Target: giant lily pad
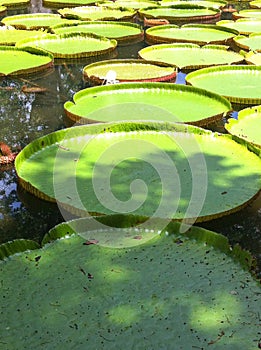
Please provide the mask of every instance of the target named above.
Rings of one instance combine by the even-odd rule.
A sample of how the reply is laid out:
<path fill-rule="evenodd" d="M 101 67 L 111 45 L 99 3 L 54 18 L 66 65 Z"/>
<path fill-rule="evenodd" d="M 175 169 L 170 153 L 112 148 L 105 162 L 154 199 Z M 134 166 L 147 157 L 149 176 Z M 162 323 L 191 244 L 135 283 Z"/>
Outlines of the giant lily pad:
<path fill-rule="evenodd" d="M 146 0 L 116 0 L 112 2 L 107 0 L 108 1 L 103 1 L 99 3 L 103 6 L 116 7 L 120 8 L 118 7 L 128 8 L 136 10 L 143 8 L 152 7 L 157 5 L 158 4 L 156 1 Z"/>
<path fill-rule="evenodd" d="M 75 32 L 91 32 L 97 35 L 104 36 L 110 39 L 116 39 L 118 44 L 118 45 L 122 45 L 129 44 L 137 42 L 142 41 L 144 37 L 144 33 L 142 28 L 137 24 L 132 23 L 128 22 L 106 21 L 91 21 L 85 22 L 83 21 L 76 24 L 71 24 L 59 25 L 52 27 L 52 32 L 57 34 L 61 34 Z"/>
<path fill-rule="evenodd" d="M 100 1 L 90 0 L 42 0 L 43 6 L 49 8 L 57 8 L 70 7 L 81 6 L 92 5 L 96 5 L 94 4 Z"/>
<path fill-rule="evenodd" d="M 1 22 L 7 26 L 11 26 L 16 28 L 19 29 L 35 29 L 48 28 L 57 24 L 61 23 L 70 22 L 68 19 L 63 19 L 60 15 L 56 14 L 44 13 L 31 13 L 33 14 L 14 15 L 3 18 Z"/>
<path fill-rule="evenodd" d="M 228 47 L 220 45 L 208 45 L 201 47 L 199 45 L 186 43 L 173 43 L 171 44 L 161 44 L 149 46 L 142 49 L 137 53 L 140 57 L 146 60 L 152 60 L 160 62 L 164 62 L 170 64 L 176 65 L 183 70 L 192 70 L 215 65 L 226 64 L 239 63 L 243 61 L 244 59 L 243 55 L 236 53 L 232 51 L 228 51 Z"/>
<path fill-rule="evenodd" d="M 167 226 L 168 236 L 164 232 L 145 244 L 126 249 L 115 249 L 94 244 L 87 245 L 86 240 L 79 235 L 69 233 L 66 237 L 45 245 L 40 249 L 35 249 L 11 256 L 0 263 L 1 279 L 2 283 L 0 305 L 3 312 L 1 320 L 5 326 L 1 332 L 4 342 L 1 349 L 44 348 L 70 348 L 74 343 L 78 348 L 103 349 L 167 349 L 172 347 L 174 342 L 177 349 L 198 347 L 229 350 L 241 347 L 251 350 L 257 348 L 259 327 L 260 288 L 254 278 L 239 262 L 245 253 L 239 249 L 234 249 L 230 253 L 228 243 L 223 236 L 193 226 L 189 235 L 180 235 L 178 223 Z M 65 232 L 72 232 L 69 224 L 61 224 L 54 229 L 52 233 L 57 236 L 63 236 Z M 122 218 L 116 217 L 119 228 L 113 231 L 126 236 L 133 228 L 121 226 Z M 90 234 L 88 220 L 85 220 L 85 234 Z M 137 229 L 139 235 L 147 232 Z M 14 241 L 14 246 L 20 242 Z"/>
<path fill-rule="evenodd" d="M 240 65 L 236 66 L 224 66 L 205 68 L 189 73 L 186 77 L 187 83 L 197 87 L 204 88 L 208 90 L 219 94 L 228 98 L 233 103 L 245 105 L 255 105 L 261 103 L 261 97 L 260 93 L 261 89 L 261 66 Z"/>
<path fill-rule="evenodd" d="M 235 21 L 231 20 L 223 20 L 216 23 L 219 27 L 220 26 L 237 30 L 240 34 L 248 35 L 255 32 L 261 32 L 261 21 L 260 19 L 250 18 L 240 18 Z"/>
<path fill-rule="evenodd" d="M 188 125 L 175 123 L 127 122 L 105 123 L 69 128 L 55 132 L 35 140 L 24 148 L 16 157 L 15 165 L 21 186 L 30 192 L 44 199 L 57 202 L 64 208 L 78 215 L 122 213 L 129 213 L 146 216 L 180 220 L 184 219 L 194 222 L 210 220 L 240 210 L 256 197 L 261 187 L 261 157 L 247 149 L 246 145 L 235 142 L 229 135 L 223 135 Z"/>
<path fill-rule="evenodd" d="M 136 11 L 132 9 L 122 8 L 115 8 L 104 6 L 81 6 L 73 8 L 64 8 L 57 11 L 64 17 L 69 18 L 73 18 L 83 20 L 113 20 L 111 21 L 120 20 L 129 20 L 133 19 L 136 14 Z"/>
<path fill-rule="evenodd" d="M 177 72 L 175 67 L 160 63 L 152 62 L 148 62 L 143 60 L 137 59 L 118 59 L 114 60 L 109 60 L 93 63 L 84 67 L 83 71 L 84 77 L 87 80 L 93 85 L 99 85 L 108 83 L 107 80 L 111 72 L 118 82 L 130 82 L 141 81 L 145 82 L 150 81 L 175 81 Z M 109 83 L 114 83 L 114 81 L 109 81 Z"/>
<path fill-rule="evenodd" d="M 227 4 L 227 1 L 219 0 L 163 0 L 159 2 L 162 6 L 166 6 L 168 7 L 174 5 L 178 5 L 182 4 L 182 5 L 186 4 L 202 6 L 211 8 L 215 8 L 219 9 L 223 7 Z"/>
<path fill-rule="evenodd" d="M 195 24 L 187 24 L 180 27 L 173 25 L 168 25 L 151 27 L 146 30 L 145 35 L 146 42 L 150 44 L 157 43 L 180 42 L 186 42 L 195 43 L 199 45 L 212 44 L 227 44 L 231 41 L 234 36 L 238 35 L 238 31 L 213 25 Z"/>
<path fill-rule="evenodd" d="M 238 114 L 238 119 L 229 118 L 225 126 L 228 132 L 241 138 L 261 148 L 261 135 L 260 131 L 261 127 L 261 105 L 240 110 Z"/>
<path fill-rule="evenodd" d="M 88 33 L 71 33 L 69 34 L 63 34 L 59 35 L 51 34 L 47 34 L 38 38 L 33 38 L 20 41 L 17 45 L 19 47 L 28 47 L 28 46 L 41 48 L 52 53 L 55 58 L 77 58 L 84 57 L 95 56 L 111 52 L 116 49 L 117 43 L 115 40 L 111 40 L 104 37 L 98 36 L 94 34 Z"/>
<path fill-rule="evenodd" d="M 246 9 L 236 12 L 233 13 L 232 16 L 233 19 L 246 18 L 254 18 L 261 19 L 261 11 L 257 9 Z"/>
<path fill-rule="evenodd" d="M 18 30 L 14 29 L 16 28 L 0 27 L 0 45 L 14 45 L 19 41 L 29 38 L 46 34 L 47 33 L 37 30 L 21 30 L 23 29 Z"/>
<path fill-rule="evenodd" d="M 73 98 L 74 102 L 68 101 L 64 105 L 66 113 L 71 119 L 82 123 L 95 122 L 103 122 L 129 120 L 163 120 L 167 122 L 177 121 L 200 125 L 205 125 L 214 120 L 220 120 L 227 113 L 231 110 L 231 106 L 226 99 L 222 99 L 219 95 L 213 94 L 201 89 L 196 89 L 183 85 L 175 85 L 171 83 L 132 83 L 122 84 L 110 85 L 84 89 L 76 93 Z"/>
<path fill-rule="evenodd" d="M 41 50 L 35 50 L 25 49 L 8 46 L 0 46 L 0 75 L 16 75 L 33 73 L 49 68 L 53 66 L 53 56 L 45 51 Z"/>
<path fill-rule="evenodd" d="M 261 52 L 261 33 L 251 33 L 248 37 L 240 35 L 233 38 L 233 40 L 237 46 L 244 49 L 249 51 L 250 50 L 257 52 Z"/>
<path fill-rule="evenodd" d="M 147 8 L 138 10 L 139 16 L 142 18 L 154 19 L 161 18 L 167 19 L 171 23 L 186 23 L 191 22 L 204 23 L 208 23 L 214 21 L 220 20 L 221 11 L 219 9 L 209 8 L 202 6 L 193 5 L 189 4 L 183 4 L 185 5 L 179 4 L 181 5 L 175 5 L 167 7 L 164 6 Z"/>
<path fill-rule="evenodd" d="M 0 5 L 2 5 L 8 8 L 8 9 L 21 8 L 28 6 L 30 4 L 30 0 L 0 0 Z"/>

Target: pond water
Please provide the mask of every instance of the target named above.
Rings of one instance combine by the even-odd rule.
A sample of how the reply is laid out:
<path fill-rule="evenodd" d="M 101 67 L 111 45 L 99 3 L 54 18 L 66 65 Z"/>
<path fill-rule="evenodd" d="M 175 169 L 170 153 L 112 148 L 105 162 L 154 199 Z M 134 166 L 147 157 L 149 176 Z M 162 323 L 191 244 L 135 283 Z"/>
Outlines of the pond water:
<path fill-rule="evenodd" d="M 4 141 L 14 149 L 18 150 L 22 148 L 33 140 L 41 136 L 68 126 L 63 108 L 64 102 L 72 99 L 74 93 L 88 86 L 83 80 L 82 68 L 93 61 L 93 59 L 86 59 L 78 62 L 66 62 L 61 60 L 55 67 L 41 76 L 18 78 L 5 78 L 0 80 L 0 98 L 1 102 L 0 113 L 0 141 Z M 13 165 L 0 167 L 0 243 L 17 238 L 27 238 L 39 241 L 48 230 L 63 220 L 63 218 L 55 204 L 51 204 L 40 200 L 29 194 L 18 186 L 17 177 Z M 239 243 L 244 248 L 250 250 L 257 259 L 260 270 L 261 264 L 261 194 L 253 203 L 235 214 L 200 225 L 221 233 L 227 236 L 231 244 Z M 117 48 L 117 58 L 136 58 L 139 50 L 144 47 L 144 42 L 129 46 Z M 12 11 L 8 15 L 19 13 L 42 12 L 53 12 L 49 9 L 42 8 L 40 1 L 33 1 L 29 9 Z M 23 86 L 45 88 L 46 92 L 38 93 L 23 93 Z M 177 83 L 184 84 L 184 73 L 178 75 Z M 212 125 L 213 130 L 224 131 L 223 125 Z M 99 57 L 96 61 L 104 59 Z M 230 13 L 224 16 L 229 17 Z"/>

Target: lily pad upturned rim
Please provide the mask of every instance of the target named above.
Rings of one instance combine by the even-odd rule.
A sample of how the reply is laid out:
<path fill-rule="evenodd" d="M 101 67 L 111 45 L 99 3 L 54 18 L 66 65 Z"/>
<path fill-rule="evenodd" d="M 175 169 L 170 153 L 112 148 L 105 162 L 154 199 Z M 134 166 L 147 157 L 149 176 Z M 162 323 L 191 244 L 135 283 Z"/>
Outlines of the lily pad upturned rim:
<path fill-rule="evenodd" d="M 44 56 L 49 58 L 49 62 L 38 66 L 32 66 L 32 68 L 29 68 L 16 70 L 14 69 L 11 73 L 7 74 L 11 76 L 24 75 L 33 74 L 37 74 L 37 72 L 53 67 L 54 63 L 54 58 L 52 54 L 44 50 L 37 48 L 26 47 L 22 48 L 17 47 L 13 46 L 5 46 L 0 45 L 0 52 L 3 51 L 11 51 L 15 53 L 16 52 L 25 52 L 34 55 Z M 0 72 L 0 76 L 6 76 Z"/>
<path fill-rule="evenodd" d="M 192 24 L 183 24 L 182 26 L 178 26 L 174 24 L 167 25 L 161 26 L 154 26 L 145 30 L 145 40 L 148 44 L 161 43 L 175 42 L 190 43 L 194 43 L 199 45 L 214 44 L 227 44 L 231 41 L 233 37 L 239 34 L 237 30 L 225 27 L 219 26 L 215 24 L 196 24 L 190 23 Z M 226 39 L 220 40 L 207 41 L 192 39 L 193 40 L 188 39 L 163 37 L 165 35 L 157 35 L 157 30 L 167 30 L 173 28 L 179 28 L 180 30 L 188 28 L 203 29 L 208 29 L 230 33 L 232 35 Z"/>
<path fill-rule="evenodd" d="M 118 76 L 116 76 L 117 80 L 122 83 L 125 82 L 160 82 L 167 81 L 165 82 L 175 81 L 177 73 L 177 68 L 171 65 L 159 62 L 151 61 L 147 61 L 139 59 L 113 59 L 111 60 L 106 60 L 93 63 L 88 65 L 83 68 L 83 75 L 84 79 L 88 81 L 92 85 L 101 85 L 104 83 L 104 79 L 101 79 L 98 74 L 96 75 L 88 75 L 88 69 L 90 69 L 101 66 L 106 65 L 113 70 L 114 65 L 120 64 L 125 65 L 130 68 L 133 63 L 134 67 L 136 65 L 152 66 L 156 66 L 173 70 L 171 73 L 166 73 L 166 75 L 155 77 L 136 79 L 138 78 L 131 79 L 125 80 L 127 79 L 122 79 Z"/>
<path fill-rule="evenodd" d="M 261 142 L 259 143 L 249 139 L 247 135 L 247 130 L 241 129 L 242 134 L 238 132 L 233 130 L 233 126 L 236 125 L 240 125 L 240 122 L 246 120 L 246 122 L 248 118 L 252 116 L 253 112 L 257 113 L 259 114 L 258 118 L 260 119 L 260 126 L 261 124 L 261 105 L 256 105 L 258 106 L 253 106 L 240 110 L 238 113 L 237 119 L 233 118 L 228 118 L 227 122 L 225 124 L 225 128 L 229 133 L 235 137 L 241 138 L 242 139 L 256 147 L 261 149 Z M 259 130 L 258 125 L 257 124 L 257 134 Z"/>
<path fill-rule="evenodd" d="M 84 46 L 81 46 L 83 50 L 79 50 L 77 53 L 68 51 L 68 53 L 52 52 L 46 49 L 45 50 L 52 53 L 55 58 L 78 58 L 95 56 L 102 55 L 109 53 L 115 50 L 117 46 L 117 41 L 113 39 L 109 39 L 105 37 L 100 36 L 93 33 L 73 33 L 65 34 L 67 33 L 59 35 L 53 34 L 47 34 L 43 36 L 30 38 L 23 40 L 19 41 L 16 45 L 18 47 L 34 47 L 38 48 L 37 44 L 34 44 L 35 42 L 40 41 L 65 40 L 67 39 L 72 40 L 78 40 L 76 41 L 92 39 L 102 42 L 108 43 L 108 47 L 104 49 L 97 51 L 84 51 Z"/>
<path fill-rule="evenodd" d="M 212 74 L 216 74 L 219 72 L 232 71 L 234 72 L 239 71 L 246 71 L 244 70 L 253 71 L 257 71 L 261 73 L 261 66 L 247 65 L 221 65 L 217 66 L 204 68 L 192 72 L 187 75 L 185 79 L 187 84 L 192 85 L 193 85 L 190 80 L 192 78 L 196 76 Z M 261 95 L 260 98 L 244 97 L 232 96 L 226 95 L 222 95 L 225 97 L 232 103 L 242 105 L 257 105 L 261 103 Z"/>
<path fill-rule="evenodd" d="M 234 55 L 237 59 L 231 63 L 236 63 L 238 64 L 244 62 L 244 56 L 239 53 L 232 51 L 228 51 L 229 46 L 223 45 L 214 45 L 208 44 L 203 46 L 193 43 L 176 43 L 171 43 L 157 44 L 145 47 L 138 51 L 138 56 L 143 59 L 146 59 L 146 55 L 143 54 L 149 51 L 153 51 L 157 52 L 157 50 L 174 48 L 172 50 L 188 50 L 189 54 L 195 50 L 209 50 L 222 50 L 225 52 L 229 52 L 230 55 Z M 216 67 L 221 65 L 217 61 L 216 63 L 210 62 L 208 64 L 206 60 L 201 64 L 191 64 L 179 66 L 178 64 L 173 62 L 173 65 L 177 65 L 179 69 L 186 73 L 191 72 L 189 71 L 201 69 L 207 67 Z M 232 64 L 229 62 L 226 64 Z M 167 63 L 171 62 L 164 62 Z M 157 59 L 154 60 L 157 61 Z"/>
<path fill-rule="evenodd" d="M 59 34 L 59 28 L 66 28 L 75 27 L 79 29 L 80 29 L 81 26 L 89 26 L 91 27 L 92 25 L 97 26 L 101 25 L 102 26 L 108 26 L 111 30 L 112 26 L 113 26 L 121 28 L 132 28 L 137 29 L 137 33 L 133 34 L 131 33 L 128 35 L 117 35 L 113 36 L 105 35 L 104 36 L 110 39 L 114 39 L 117 40 L 118 46 L 120 45 L 124 45 L 131 44 L 142 41 L 144 38 L 144 31 L 142 27 L 138 24 L 130 22 L 118 21 L 76 21 L 75 23 L 71 23 L 59 24 L 55 26 L 53 26 L 49 29 L 55 34 Z M 58 29 L 58 32 L 56 32 L 56 29 Z M 78 29 L 77 32 L 79 32 Z"/>
<path fill-rule="evenodd" d="M 136 83 L 131 82 L 127 83 L 123 83 L 110 85 L 96 86 L 89 88 L 81 90 L 75 93 L 73 97 L 73 102 L 69 101 L 65 101 L 64 108 L 65 112 L 68 118 L 75 122 L 79 122 L 80 124 L 93 123 L 101 123 L 101 121 L 90 119 L 88 115 L 84 117 L 75 113 L 70 110 L 70 107 L 73 106 L 88 94 L 92 95 L 94 94 L 96 95 L 100 93 L 106 92 L 110 93 L 114 91 L 119 93 L 121 90 L 146 89 L 154 91 L 159 91 L 161 88 L 163 92 L 172 91 L 176 91 L 183 94 L 187 93 L 196 94 L 199 96 L 205 96 L 210 99 L 217 101 L 224 106 L 224 110 L 220 113 L 213 115 L 208 115 L 208 117 L 205 117 L 198 120 L 192 120 L 190 121 L 186 120 L 186 124 L 202 127 L 219 120 L 232 111 L 232 107 L 230 102 L 225 98 L 218 94 L 199 88 L 187 85 L 181 84 L 176 84 L 165 82 L 150 82 L 142 83 L 138 82 Z M 109 124 L 114 122 L 110 121 Z"/>

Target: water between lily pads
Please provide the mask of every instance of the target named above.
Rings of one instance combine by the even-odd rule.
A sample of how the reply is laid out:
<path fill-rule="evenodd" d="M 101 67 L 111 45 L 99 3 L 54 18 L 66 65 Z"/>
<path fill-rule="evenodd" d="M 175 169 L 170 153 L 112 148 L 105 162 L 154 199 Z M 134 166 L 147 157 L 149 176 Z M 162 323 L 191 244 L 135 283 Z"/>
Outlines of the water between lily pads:
<path fill-rule="evenodd" d="M 83 79 L 82 68 L 94 60 L 86 59 L 81 62 L 61 62 L 52 69 L 44 74 L 25 78 L 5 78 L 0 80 L 0 97 L 1 101 L 0 118 L 1 125 L 0 132 L 0 140 L 19 150 L 35 139 L 39 137 L 68 126 L 63 107 L 64 102 L 72 99 L 74 93 L 88 86 Z M 64 220 L 56 205 L 38 199 L 26 192 L 18 186 L 14 165 L 0 166 L 0 243 L 17 238 L 27 238 L 39 241 L 47 231 L 55 225 Z M 260 270 L 261 268 L 261 194 L 257 199 L 244 209 L 234 214 L 202 224 L 200 226 L 219 232 L 227 236 L 232 245 L 238 243 L 244 248 L 249 250 L 257 259 Z M 137 58 L 137 52 L 146 45 L 140 43 L 129 46 L 119 47 L 117 51 L 117 58 Z M 37 12 L 52 12 L 43 8 L 36 2 L 32 2 L 32 6 L 25 12 L 21 11 L 20 13 Z M 23 91 L 25 87 L 42 87 L 46 92 L 36 93 Z M 220 123 L 209 127 L 216 131 L 225 132 L 223 124 Z M 176 83 L 184 84 L 185 74 L 179 73 Z M 96 61 L 104 59 L 99 57 Z"/>

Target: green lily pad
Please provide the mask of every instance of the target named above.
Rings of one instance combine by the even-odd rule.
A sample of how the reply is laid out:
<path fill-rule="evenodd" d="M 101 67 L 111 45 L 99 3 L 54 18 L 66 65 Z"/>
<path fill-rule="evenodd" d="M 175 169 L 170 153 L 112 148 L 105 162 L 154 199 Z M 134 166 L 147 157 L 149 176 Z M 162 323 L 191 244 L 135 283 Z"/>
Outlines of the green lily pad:
<path fill-rule="evenodd" d="M 138 56 L 146 60 L 153 60 L 158 62 L 162 62 L 175 65 L 183 70 L 193 70 L 214 65 L 238 63 L 242 62 L 244 60 L 244 56 L 238 53 L 232 51 L 228 51 L 228 47 L 223 45 L 208 45 L 201 47 L 199 45 L 186 43 L 174 43 L 170 44 L 161 44 L 149 46 L 142 49 L 138 52 Z"/>
<path fill-rule="evenodd" d="M 147 29 L 145 33 L 145 39 L 148 44 L 160 43 L 177 42 L 185 42 L 194 43 L 199 45 L 214 44 L 229 44 L 233 37 L 238 36 L 238 31 L 213 25 L 199 24 L 187 24 L 180 27 L 173 25 L 156 26 Z"/>
<path fill-rule="evenodd" d="M 103 1 L 99 3 L 103 6 L 116 7 L 120 8 L 118 7 L 128 8 L 136 10 L 143 8 L 152 7 L 158 4 L 157 1 L 145 0 L 120 0 L 110 1 L 106 0 L 108 1 Z"/>
<path fill-rule="evenodd" d="M 30 0 L 0 0 L 0 5 L 3 6 L 7 7 L 7 9 L 23 8 L 24 7 L 28 6 L 30 4 Z"/>
<path fill-rule="evenodd" d="M 99 20 L 108 20 L 106 21 L 113 20 L 111 21 L 120 20 L 129 20 L 133 19 L 136 14 L 136 11 L 132 9 L 122 8 L 115 8 L 103 6 L 80 6 L 73 8 L 66 8 L 58 10 L 61 15 L 66 18 L 72 18 L 82 20 L 90 20 L 94 21 Z"/>
<path fill-rule="evenodd" d="M 159 3 L 163 6 L 170 6 L 183 4 L 188 4 L 202 6 L 206 7 L 215 8 L 219 9 L 227 5 L 227 1 L 217 0 L 163 0 Z"/>
<path fill-rule="evenodd" d="M 9 16 L 3 18 L 1 22 L 7 26 L 11 26 L 16 28 L 19 29 L 37 29 L 48 28 L 57 24 L 62 23 L 71 22 L 67 19 L 63 19 L 60 15 L 56 14 L 44 13 L 34 13 L 30 14 L 26 14 Z"/>
<path fill-rule="evenodd" d="M 251 52 L 246 53 L 245 56 L 245 61 L 249 64 L 260 65 L 261 67 L 261 53 L 256 53 L 251 51 Z"/>
<path fill-rule="evenodd" d="M 240 65 L 234 66 L 219 66 L 201 69 L 197 71 L 189 73 L 186 77 L 186 82 L 194 86 L 207 89 L 208 90 L 219 94 L 228 98 L 231 102 L 247 106 L 248 105 L 255 105 L 261 103 L 261 98 L 260 94 L 261 88 L 261 66 Z"/>
<path fill-rule="evenodd" d="M 17 75 L 33 73 L 49 68 L 53 66 L 53 56 L 50 54 L 42 50 L 36 50 L 24 49 L 8 46 L 0 46 L 0 75 Z"/>
<path fill-rule="evenodd" d="M 246 9 L 236 12 L 233 13 L 232 16 L 233 19 L 246 18 L 255 18 L 260 19 L 261 17 L 261 11 L 260 11 L 257 9 Z"/>
<path fill-rule="evenodd" d="M 37 30 L 17 30 L 14 28 L 11 29 L 7 27 L 1 27 L 0 30 L 0 45 L 14 45 L 18 42 L 24 39 L 30 38 L 46 34 L 45 32 Z"/>
<path fill-rule="evenodd" d="M 255 8 L 260 9 L 261 7 L 261 1 L 259 0 L 253 0 L 255 1 L 251 1 L 249 2 L 250 8 Z"/>
<path fill-rule="evenodd" d="M 76 93 L 73 98 L 74 102 L 68 101 L 64 104 L 65 111 L 69 118 L 82 123 L 95 122 L 104 122 L 128 120 L 163 120 L 167 122 L 183 122 L 202 126 L 214 121 L 219 120 L 232 109 L 229 102 L 218 95 L 210 93 L 204 90 L 192 88 L 184 85 L 175 85 L 172 83 L 141 83 L 122 83 L 120 84 L 94 87 L 82 90 Z"/>
<path fill-rule="evenodd" d="M 56 34 L 62 34 L 74 32 L 84 32 L 93 33 L 97 35 L 104 36 L 110 39 L 116 39 L 119 46 L 120 45 L 124 45 L 142 41 L 144 37 L 144 33 L 142 28 L 138 24 L 127 22 L 105 21 L 91 21 L 85 22 L 83 21 L 76 24 L 59 25 L 52 27 L 52 31 Z"/>
<path fill-rule="evenodd" d="M 169 81 L 175 81 L 177 73 L 177 71 L 175 67 L 164 64 L 153 62 L 148 62 L 143 60 L 137 59 L 117 59 L 113 60 L 109 60 L 93 63 L 88 65 L 83 68 L 83 74 L 85 79 L 92 85 L 99 85 L 108 83 L 108 77 L 112 74 L 116 78 L 117 82 L 141 82 L 141 81 L 145 82 L 152 81 L 150 82 Z M 114 81 L 109 81 L 109 83 L 114 83 Z"/>
<path fill-rule="evenodd" d="M 38 38 L 32 38 L 20 41 L 17 44 L 18 47 L 35 47 L 43 49 L 53 54 L 55 58 L 75 58 L 95 56 L 108 53 L 114 51 L 117 46 L 117 41 L 113 40 L 93 34 L 89 33 L 71 33 L 69 34 L 63 34 L 59 35 L 51 34 L 47 34 Z"/>
<path fill-rule="evenodd" d="M 6 14 L 7 8 L 8 7 L 4 6 L 0 5 L 0 15 L 3 16 Z"/>
<path fill-rule="evenodd" d="M 237 46 L 241 48 L 249 51 L 249 50 L 257 52 L 261 52 L 261 33 L 251 33 L 248 37 L 240 35 L 233 38 L 233 40 Z"/>
<path fill-rule="evenodd" d="M 225 126 L 226 130 L 233 135 L 237 136 L 261 148 L 261 135 L 260 131 L 261 125 L 261 105 L 248 108 L 239 111 L 237 119 L 229 118 Z"/>
<path fill-rule="evenodd" d="M 248 35 L 255 32 L 261 32 L 261 21 L 260 19 L 250 18 L 251 19 L 245 18 L 241 18 L 235 21 L 231 20 L 223 20 L 216 23 L 218 26 L 222 26 L 228 28 L 234 29 L 238 31 L 239 33 L 244 35 Z"/>
<path fill-rule="evenodd" d="M 93 349 L 158 349 L 171 348 L 174 342 L 177 349 L 198 347 L 229 350 L 241 347 L 250 350 L 257 348 L 257 336 L 259 329 L 260 287 L 248 271 L 244 269 L 230 251 L 228 244 L 223 236 L 192 226 L 190 235 L 181 235 L 177 223 L 168 226 L 168 236 L 163 233 L 147 243 L 128 249 L 114 249 L 94 244 L 85 246 L 85 240 L 80 236 L 75 234 L 46 245 L 41 248 L 11 256 L 7 260 L 0 262 L 0 270 L 2 283 L 0 305 L 3 312 L 1 319 L 4 326 L 1 333 L 3 341 L 2 349 L 31 349 L 35 347 L 39 349 L 70 348 L 73 344 L 80 349 L 88 348 Z M 70 226 L 66 224 L 54 228 L 58 235 L 63 233 Z M 122 228 L 122 234 L 128 234 L 128 228 Z M 86 219 L 86 232 L 88 235 L 88 224 Z"/>
<path fill-rule="evenodd" d="M 49 8 L 57 8 L 70 7 L 81 6 L 92 5 L 96 5 L 94 4 L 100 1 L 90 0 L 42 0 L 43 6 Z"/>
<path fill-rule="evenodd" d="M 234 141 L 230 136 L 210 132 L 200 128 L 178 123 L 121 122 L 119 123 L 105 123 L 69 128 L 55 132 L 35 140 L 24 148 L 16 157 L 15 166 L 20 185 L 28 191 L 44 199 L 57 202 L 68 211 L 82 216 L 99 214 L 126 213 L 151 217 L 199 222 L 214 219 L 242 209 L 256 197 L 261 188 L 261 157 L 248 150 L 246 145 Z"/>
<path fill-rule="evenodd" d="M 147 8 L 138 10 L 138 14 L 142 19 L 146 18 L 151 19 L 163 18 L 167 20 L 171 23 L 185 23 L 192 22 L 203 23 L 207 23 L 219 20 L 222 12 L 218 9 L 211 8 L 207 8 L 203 6 L 192 5 L 188 4 L 183 4 L 185 5 L 179 4 L 181 5 L 175 5 L 167 7 L 164 6 Z"/>

